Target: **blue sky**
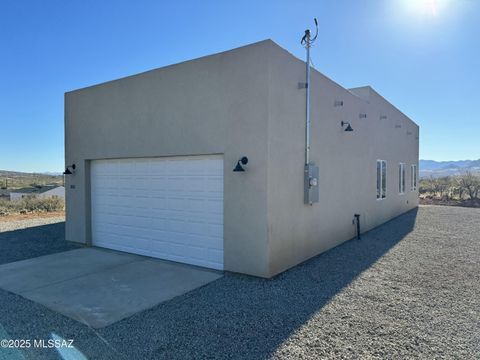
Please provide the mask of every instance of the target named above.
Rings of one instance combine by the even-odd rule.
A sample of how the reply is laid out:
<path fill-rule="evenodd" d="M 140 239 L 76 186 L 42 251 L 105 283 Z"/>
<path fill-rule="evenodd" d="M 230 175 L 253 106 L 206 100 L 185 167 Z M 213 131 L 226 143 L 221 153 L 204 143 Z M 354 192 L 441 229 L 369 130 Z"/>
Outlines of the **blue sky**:
<path fill-rule="evenodd" d="M 421 126 L 420 157 L 424 159 L 451 160 L 480 158 L 480 0 L 345 0 L 283 1 L 279 0 L 205 1 L 39 0 L 0 0 L 0 169 L 27 171 L 61 171 L 63 167 L 63 95 L 67 91 L 181 61 L 225 50 L 269 38 L 303 59 L 304 51 L 299 42 L 305 28 L 311 27 L 313 16 L 319 19 L 320 33 L 311 56 L 316 68 L 345 87 L 371 85 Z"/>

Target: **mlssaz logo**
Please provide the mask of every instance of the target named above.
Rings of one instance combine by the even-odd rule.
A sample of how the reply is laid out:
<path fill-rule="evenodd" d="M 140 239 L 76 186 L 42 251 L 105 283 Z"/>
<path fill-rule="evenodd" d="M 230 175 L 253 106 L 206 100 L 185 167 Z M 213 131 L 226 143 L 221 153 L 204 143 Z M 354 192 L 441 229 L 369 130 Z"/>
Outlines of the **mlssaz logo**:
<path fill-rule="evenodd" d="M 39 348 L 72 348 L 73 346 L 73 340 L 71 339 L 68 340 L 64 339 L 54 339 L 56 340 L 50 339 L 46 340 L 42 339 L 37 339 L 35 340 L 34 341 L 34 347 Z"/>

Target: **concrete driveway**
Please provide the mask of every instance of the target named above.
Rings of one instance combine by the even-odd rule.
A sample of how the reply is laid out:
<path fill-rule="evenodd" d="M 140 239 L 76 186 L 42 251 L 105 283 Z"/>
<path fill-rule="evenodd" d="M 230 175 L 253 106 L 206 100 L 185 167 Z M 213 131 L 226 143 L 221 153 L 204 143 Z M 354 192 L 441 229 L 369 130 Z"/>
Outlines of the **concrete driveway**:
<path fill-rule="evenodd" d="M 221 272 L 156 259 L 99 248 L 83 248 L 1 265 L 0 266 L 0 288 L 22 296 L 94 328 L 101 328 L 211 282 L 223 276 Z"/>

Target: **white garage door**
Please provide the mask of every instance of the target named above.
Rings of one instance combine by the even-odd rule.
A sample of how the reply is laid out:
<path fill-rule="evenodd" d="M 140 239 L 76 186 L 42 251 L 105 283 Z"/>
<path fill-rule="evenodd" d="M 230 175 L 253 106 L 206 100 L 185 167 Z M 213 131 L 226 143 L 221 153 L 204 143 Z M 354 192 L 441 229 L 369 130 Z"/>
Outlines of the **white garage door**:
<path fill-rule="evenodd" d="M 217 269 L 223 269 L 223 158 L 219 156 L 193 156 L 188 157 L 150 158 L 103 160 L 95 160 L 91 162 L 91 193 L 92 245 Z"/>

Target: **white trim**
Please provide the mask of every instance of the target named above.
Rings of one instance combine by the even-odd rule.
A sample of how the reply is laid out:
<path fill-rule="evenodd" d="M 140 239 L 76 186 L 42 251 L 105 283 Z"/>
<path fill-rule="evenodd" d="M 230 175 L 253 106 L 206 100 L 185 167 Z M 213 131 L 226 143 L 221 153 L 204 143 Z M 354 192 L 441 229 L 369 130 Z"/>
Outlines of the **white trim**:
<path fill-rule="evenodd" d="M 405 177 L 406 173 L 405 167 L 405 163 L 400 162 L 399 165 L 399 178 L 398 176 L 399 184 L 399 195 L 405 195 L 406 181 Z"/>
<path fill-rule="evenodd" d="M 385 160 L 377 159 L 376 164 L 376 200 L 382 200 L 386 199 L 387 195 L 387 161 Z M 380 174 L 378 172 L 378 164 L 380 161 Z M 382 176 L 385 171 L 385 177 Z M 385 182 L 385 187 L 383 187 L 383 186 Z M 379 186 L 380 183 L 380 188 Z"/>
<path fill-rule="evenodd" d="M 410 189 L 413 193 L 413 191 L 417 191 L 418 185 L 418 177 L 417 168 L 417 164 L 411 164 L 411 184 L 410 182 L 411 187 Z"/>

